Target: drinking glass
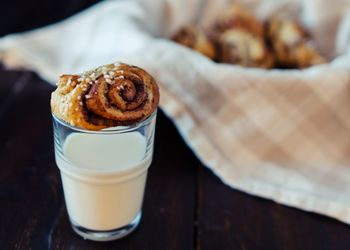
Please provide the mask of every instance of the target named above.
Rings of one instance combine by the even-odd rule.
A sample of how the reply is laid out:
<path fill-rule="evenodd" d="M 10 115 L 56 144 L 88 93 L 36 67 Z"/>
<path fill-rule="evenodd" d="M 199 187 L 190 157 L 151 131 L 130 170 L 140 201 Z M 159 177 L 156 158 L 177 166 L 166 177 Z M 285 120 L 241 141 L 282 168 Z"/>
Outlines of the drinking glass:
<path fill-rule="evenodd" d="M 141 210 L 148 168 L 152 161 L 156 115 L 156 111 L 145 120 L 129 126 L 121 126 L 95 131 L 85 130 L 71 125 L 53 115 L 55 157 L 61 176 L 67 210 L 73 230 L 84 238 L 97 241 L 108 241 L 121 238 L 132 232 L 139 225 L 142 214 Z"/>

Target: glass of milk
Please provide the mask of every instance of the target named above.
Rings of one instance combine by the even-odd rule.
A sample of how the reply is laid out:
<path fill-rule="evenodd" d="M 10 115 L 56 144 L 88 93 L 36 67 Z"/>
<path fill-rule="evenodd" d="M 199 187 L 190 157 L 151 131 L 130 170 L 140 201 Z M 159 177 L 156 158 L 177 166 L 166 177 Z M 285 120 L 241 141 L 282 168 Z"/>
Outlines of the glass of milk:
<path fill-rule="evenodd" d="M 86 239 L 98 241 L 108 241 L 121 238 L 132 232 L 139 224 L 141 217 L 141 210 L 148 167 L 152 161 L 156 111 L 149 118 L 135 125 L 110 128 L 98 131 L 85 130 L 73 126 L 53 116 L 55 154 L 57 166 L 60 170 L 66 205 L 70 220 L 74 231 Z"/>

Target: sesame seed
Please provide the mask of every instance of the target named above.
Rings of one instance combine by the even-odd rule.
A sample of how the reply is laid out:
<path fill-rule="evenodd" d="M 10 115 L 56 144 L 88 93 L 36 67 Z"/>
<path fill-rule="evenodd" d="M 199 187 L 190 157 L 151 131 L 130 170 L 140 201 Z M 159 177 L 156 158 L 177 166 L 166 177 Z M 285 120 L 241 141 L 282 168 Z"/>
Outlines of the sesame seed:
<path fill-rule="evenodd" d="M 81 96 L 78 96 L 77 99 L 80 100 L 81 98 Z"/>
<path fill-rule="evenodd" d="M 85 95 L 85 98 L 88 99 L 92 97 L 91 95 Z"/>
<path fill-rule="evenodd" d="M 112 84 L 112 80 L 108 78 L 104 80 L 106 81 L 106 82 L 110 84 Z"/>
<path fill-rule="evenodd" d="M 83 106 L 83 102 L 79 102 L 80 106 Z"/>
<path fill-rule="evenodd" d="M 126 78 L 125 77 L 121 75 L 122 76 L 118 76 L 118 78 L 122 79 Z"/>
<path fill-rule="evenodd" d="M 75 108 L 75 111 L 79 111 L 79 109 L 77 108 Z"/>
<path fill-rule="evenodd" d="M 72 107 L 74 105 L 71 103 L 69 103 L 69 107 Z"/>

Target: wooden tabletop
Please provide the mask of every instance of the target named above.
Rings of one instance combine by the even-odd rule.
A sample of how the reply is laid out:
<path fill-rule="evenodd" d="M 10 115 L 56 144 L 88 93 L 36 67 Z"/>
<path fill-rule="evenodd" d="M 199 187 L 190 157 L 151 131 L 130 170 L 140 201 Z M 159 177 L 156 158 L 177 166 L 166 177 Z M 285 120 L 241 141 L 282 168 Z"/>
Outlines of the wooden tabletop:
<path fill-rule="evenodd" d="M 181 138 L 169 119 L 160 110 L 158 114 L 154 158 L 148 177 L 143 208 L 143 219 L 137 230 L 126 238 L 113 242 L 101 243 L 84 240 L 72 231 L 67 216 L 59 173 L 54 160 L 52 128 L 49 104 L 50 93 L 54 88 L 33 73 L 22 71 L 7 71 L 0 68 L 0 229 L 0 249 L 182 249 L 339 249 L 350 249 L 350 227 L 335 220 L 284 206 L 237 191 L 225 185 L 209 170 L 199 162 Z"/>

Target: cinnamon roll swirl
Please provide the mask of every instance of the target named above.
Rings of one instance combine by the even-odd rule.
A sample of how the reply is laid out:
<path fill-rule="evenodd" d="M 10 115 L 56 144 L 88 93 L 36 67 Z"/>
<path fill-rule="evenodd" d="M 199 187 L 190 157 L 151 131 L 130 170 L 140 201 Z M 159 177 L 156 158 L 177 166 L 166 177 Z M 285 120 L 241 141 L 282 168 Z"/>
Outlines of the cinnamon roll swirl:
<path fill-rule="evenodd" d="M 51 100 L 51 108 L 54 115 L 74 126 L 90 130 L 99 130 L 108 127 L 123 125 L 130 125 L 143 120 L 150 116 L 155 110 L 159 102 L 159 89 L 154 79 L 144 70 L 135 66 L 119 63 L 102 66 L 90 71 L 85 72 L 79 75 L 62 75 L 59 79 L 57 89 L 52 93 Z"/>

